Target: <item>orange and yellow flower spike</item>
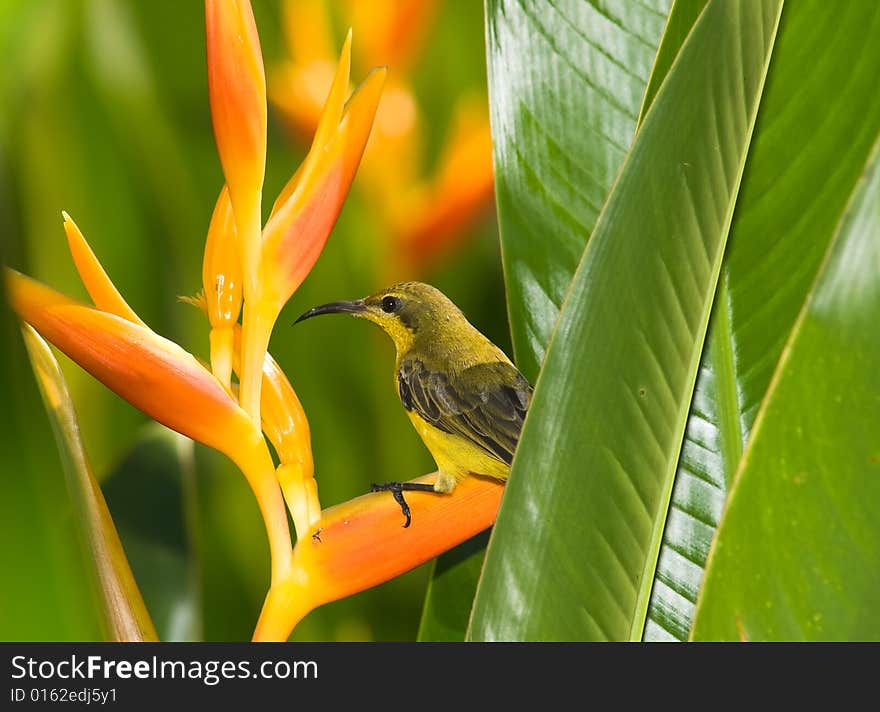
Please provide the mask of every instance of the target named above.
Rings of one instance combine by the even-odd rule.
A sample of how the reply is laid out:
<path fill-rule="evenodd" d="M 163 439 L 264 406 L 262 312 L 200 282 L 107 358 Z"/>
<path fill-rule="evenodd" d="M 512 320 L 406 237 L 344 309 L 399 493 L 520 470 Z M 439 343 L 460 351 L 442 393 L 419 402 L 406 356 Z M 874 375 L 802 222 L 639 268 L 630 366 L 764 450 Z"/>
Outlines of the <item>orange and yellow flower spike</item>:
<path fill-rule="evenodd" d="M 211 327 L 210 338 L 210 355 L 212 371 L 224 387 L 231 392 L 231 377 L 233 360 L 234 340 L 233 330 L 237 323 L 242 304 L 243 295 L 240 256 L 236 247 L 236 227 L 228 187 L 224 186 L 215 206 L 208 232 L 203 263 L 203 289 L 206 310 Z"/>
<path fill-rule="evenodd" d="M 368 494 L 325 510 L 322 517 L 307 534 L 297 541 L 288 577 L 270 589 L 254 634 L 256 641 L 285 641 L 298 622 L 314 608 L 356 593 L 388 580 L 424 563 L 491 526 L 495 519 L 503 490 L 503 484 L 484 479 L 466 478 L 456 488 L 454 495 L 442 496 L 431 493 L 408 492 L 408 501 L 413 512 L 412 526 L 401 536 L 401 511 L 393 498 L 376 494 Z M 415 482 L 432 482 L 434 475 L 418 478 Z"/>
<path fill-rule="evenodd" d="M 267 528 L 272 560 L 272 580 L 276 581 L 285 578 L 290 562 L 291 542 L 283 500 L 273 472 L 273 466 L 261 434 L 213 375 L 185 350 L 142 325 L 126 318 L 81 304 L 13 270 L 7 270 L 6 281 L 11 305 L 21 318 L 88 372 L 120 396 L 155 420 L 172 429 L 224 453 L 242 469 L 255 494 Z"/>

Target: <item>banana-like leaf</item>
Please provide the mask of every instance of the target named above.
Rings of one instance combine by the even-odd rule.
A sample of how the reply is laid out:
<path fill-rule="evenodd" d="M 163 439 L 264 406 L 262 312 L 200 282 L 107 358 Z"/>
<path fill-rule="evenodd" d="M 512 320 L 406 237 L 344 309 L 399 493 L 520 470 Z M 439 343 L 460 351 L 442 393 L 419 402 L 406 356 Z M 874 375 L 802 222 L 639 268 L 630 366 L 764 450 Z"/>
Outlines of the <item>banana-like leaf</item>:
<path fill-rule="evenodd" d="M 731 481 L 738 466 L 759 404 L 763 401 L 784 344 L 819 269 L 821 261 L 880 129 L 880 94 L 873 89 L 880 72 L 880 7 L 874 3 L 833 4 L 817 0 L 803 0 L 785 5 L 733 224 L 679 465 L 645 635 L 650 640 L 687 639 L 705 562 Z M 834 27 L 834 32 L 817 32 L 817 27 Z"/>
<path fill-rule="evenodd" d="M 705 7 L 707 0 L 674 0 L 671 9 L 646 90 L 643 99 L 638 121 L 640 126 L 644 118 L 681 47 L 697 19 Z"/>
<path fill-rule="evenodd" d="M 566 292 L 609 190 L 633 140 L 642 100 L 668 13 L 670 0 L 654 0 L 636 3 L 563 2 L 545 3 L 532 0 L 488 0 L 486 4 L 488 71 L 496 179 L 496 195 L 511 328 L 517 364 L 527 378 L 535 380 Z"/>
<path fill-rule="evenodd" d="M 486 558 L 469 631 L 470 639 L 641 639 L 676 466 L 723 252 L 781 11 L 780 1 L 740 3 L 729 0 L 712 0 L 700 16 L 661 87 L 629 153 L 572 282 L 541 372 Z M 569 155 L 565 163 L 578 165 L 588 157 Z"/>
<path fill-rule="evenodd" d="M 69 491 L 73 504 L 75 524 L 83 529 L 90 556 L 86 569 L 96 582 L 100 604 L 98 608 L 106 640 L 119 642 L 154 641 L 158 639 L 152 622 L 132 573 L 99 485 L 93 475 L 81 442 L 76 414 L 59 365 L 47 343 L 31 327 L 25 326 L 25 341 L 62 458 Z"/>
<path fill-rule="evenodd" d="M 799 640 L 880 640 L 880 615 L 876 603 L 880 584 L 880 327 L 880 142 L 842 222 L 808 302 L 798 320 L 774 374 L 768 395 L 758 414 L 709 559 L 695 617 L 693 635 L 694 639 Z"/>
<path fill-rule="evenodd" d="M 632 140 L 652 63 L 666 23 L 669 0 L 632 4 L 512 2 L 508 0 L 489 0 L 486 4 L 487 48 L 493 135 L 496 157 L 496 188 L 514 351 L 519 369 L 533 381 L 542 360 L 564 296 L 604 200 Z M 463 640 L 483 554 L 482 550 L 452 551 L 439 558 L 435 569 L 443 572 L 443 583 L 430 584 L 419 634 L 424 641 L 435 631 L 445 639 Z M 454 637 L 449 625 L 454 619 L 462 625 Z M 569 156 L 585 156 L 583 162 L 570 162 Z M 446 621 L 437 628 L 432 621 Z"/>
<path fill-rule="evenodd" d="M 121 538 L 161 639 L 168 641 L 197 641 L 203 639 L 200 556 L 200 519 L 197 512 L 194 442 L 155 423 L 148 426 L 142 436 L 103 482 L 103 491 L 111 509 Z"/>

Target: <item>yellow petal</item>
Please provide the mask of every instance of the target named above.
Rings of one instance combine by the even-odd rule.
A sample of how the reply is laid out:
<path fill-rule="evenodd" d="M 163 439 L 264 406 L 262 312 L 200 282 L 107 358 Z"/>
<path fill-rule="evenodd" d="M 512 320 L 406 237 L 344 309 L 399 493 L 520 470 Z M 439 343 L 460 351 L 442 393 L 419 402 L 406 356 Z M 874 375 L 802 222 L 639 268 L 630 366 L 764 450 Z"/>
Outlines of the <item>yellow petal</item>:
<path fill-rule="evenodd" d="M 327 143 L 338 126 L 342 115 L 345 99 L 348 94 L 348 88 L 350 75 L 352 31 L 349 29 L 342 49 L 334 78 L 320 119 L 313 140 L 313 146 L 320 147 Z"/>
<path fill-rule="evenodd" d="M 212 326 L 230 326 L 238 321 L 243 295 L 242 290 L 241 261 L 235 245 L 235 222 L 228 187 L 224 186 L 217 200 L 209 227 L 203 263 L 202 277 L 208 317 Z"/>
<path fill-rule="evenodd" d="M 212 327 L 210 337 L 210 351 L 212 371 L 227 391 L 231 391 L 231 378 L 233 354 L 233 338 L 232 329 L 237 323 L 243 300 L 241 260 L 236 243 L 236 227 L 228 187 L 224 186 L 215 206 L 208 232 L 203 263 L 203 293 L 207 314 Z"/>
<path fill-rule="evenodd" d="M 62 212 L 69 247 L 76 267 L 82 281 L 94 303 L 100 310 L 114 314 L 142 326 L 146 326 L 136 313 L 132 310 L 118 291 L 104 270 L 79 229 L 74 222 L 66 212 Z"/>

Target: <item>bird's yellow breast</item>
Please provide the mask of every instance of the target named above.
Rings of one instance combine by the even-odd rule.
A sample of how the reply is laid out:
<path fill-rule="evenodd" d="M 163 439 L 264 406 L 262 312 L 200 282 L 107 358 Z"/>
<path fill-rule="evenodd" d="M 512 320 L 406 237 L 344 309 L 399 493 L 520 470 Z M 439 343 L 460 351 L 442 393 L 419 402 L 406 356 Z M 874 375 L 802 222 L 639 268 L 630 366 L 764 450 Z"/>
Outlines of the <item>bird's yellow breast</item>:
<path fill-rule="evenodd" d="M 438 467 L 439 475 L 435 488 L 440 492 L 451 492 L 457 481 L 470 474 L 486 476 L 506 481 L 509 473 L 509 465 L 489 455 L 482 449 L 463 437 L 445 432 L 435 427 L 426 421 L 414 411 L 406 411 L 421 438 L 433 457 Z"/>

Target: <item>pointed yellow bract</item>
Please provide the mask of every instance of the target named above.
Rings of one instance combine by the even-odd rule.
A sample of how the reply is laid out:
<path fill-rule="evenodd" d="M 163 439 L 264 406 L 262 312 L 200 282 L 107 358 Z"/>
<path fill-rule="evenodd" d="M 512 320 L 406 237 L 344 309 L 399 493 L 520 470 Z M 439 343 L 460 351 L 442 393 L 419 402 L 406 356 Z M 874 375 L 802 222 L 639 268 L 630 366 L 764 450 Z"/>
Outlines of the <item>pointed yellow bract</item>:
<path fill-rule="evenodd" d="M 118 291 L 106 273 L 80 230 L 67 213 L 62 211 L 69 248 L 79 275 L 93 302 L 100 310 L 114 314 L 142 326 L 147 326 L 130 307 Z"/>
<path fill-rule="evenodd" d="M 343 107 L 341 89 L 348 84 L 347 67 L 349 54 L 347 41 L 340 64 L 340 70 L 346 65 L 346 73 L 338 72 L 312 147 L 294 177 L 284 188 L 263 233 L 262 259 L 265 295 L 274 302 L 279 311 L 312 268 L 321 252 L 345 200 L 367 143 L 384 83 L 386 70 L 381 67 L 372 71 Z"/>

